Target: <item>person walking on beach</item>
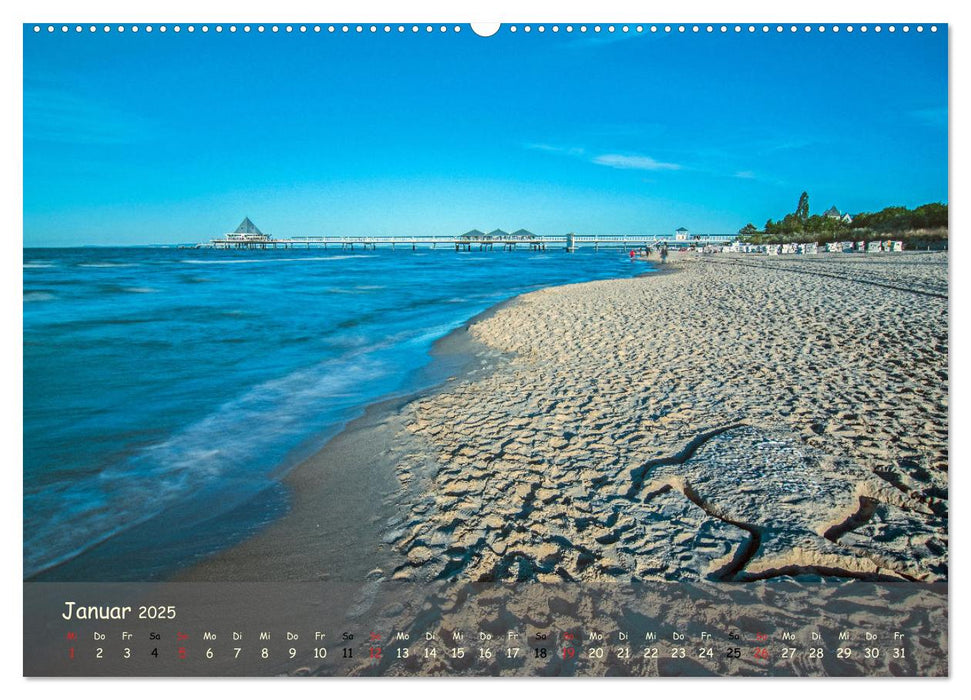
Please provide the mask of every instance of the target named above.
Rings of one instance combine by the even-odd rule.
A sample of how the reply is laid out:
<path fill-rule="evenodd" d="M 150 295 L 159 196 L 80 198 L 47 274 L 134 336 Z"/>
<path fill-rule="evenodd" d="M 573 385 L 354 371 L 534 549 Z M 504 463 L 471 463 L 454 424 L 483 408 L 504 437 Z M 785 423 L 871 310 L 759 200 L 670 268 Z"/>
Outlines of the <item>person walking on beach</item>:
<path fill-rule="evenodd" d="M 661 263 L 666 263 L 667 258 L 668 256 L 668 252 L 667 245 L 663 244 L 660 251 L 660 255 Z"/>

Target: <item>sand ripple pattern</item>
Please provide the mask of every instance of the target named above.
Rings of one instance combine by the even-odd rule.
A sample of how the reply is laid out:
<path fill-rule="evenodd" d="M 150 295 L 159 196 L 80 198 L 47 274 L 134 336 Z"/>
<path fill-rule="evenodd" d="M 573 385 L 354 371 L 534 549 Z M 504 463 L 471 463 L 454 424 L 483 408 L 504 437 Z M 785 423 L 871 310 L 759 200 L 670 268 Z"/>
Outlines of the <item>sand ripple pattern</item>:
<path fill-rule="evenodd" d="M 404 409 L 409 436 L 397 457 L 407 514 L 391 525 L 386 539 L 403 557 L 393 577 L 414 580 L 748 580 L 800 574 L 890 580 L 944 580 L 947 575 L 948 306 L 946 254 L 877 254 L 769 259 L 721 256 L 680 261 L 676 274 L 566 286 L 527 294 L 468 329 L 496 370 L 456 381 Z"/>

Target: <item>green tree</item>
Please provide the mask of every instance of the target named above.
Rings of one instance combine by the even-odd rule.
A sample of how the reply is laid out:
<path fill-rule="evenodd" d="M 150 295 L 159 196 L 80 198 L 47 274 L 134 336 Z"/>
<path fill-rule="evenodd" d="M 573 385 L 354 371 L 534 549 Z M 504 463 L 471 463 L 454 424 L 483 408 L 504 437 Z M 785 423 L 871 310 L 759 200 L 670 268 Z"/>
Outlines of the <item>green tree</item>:
<path fill-rule="evenodd" d="M 808 193 L 804 191 L 800 196 L 795 213 L 796 218 L 800 221 L 804 222 L 808 220 L 809 216 L 809 198 Z"/>
<path fill-rule="evenodd" d="M 748 223 L 738 231 L 739 239 L 744 242 L 754 242 L 758 236 L 758 230 L 752 223 Z"/>

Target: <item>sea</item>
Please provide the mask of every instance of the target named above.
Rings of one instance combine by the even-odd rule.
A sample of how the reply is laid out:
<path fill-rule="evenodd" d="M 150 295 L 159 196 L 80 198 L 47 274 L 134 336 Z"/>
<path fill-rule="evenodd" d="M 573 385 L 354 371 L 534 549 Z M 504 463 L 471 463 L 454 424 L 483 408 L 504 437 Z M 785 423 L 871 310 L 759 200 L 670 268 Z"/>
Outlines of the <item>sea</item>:
<path fill-rule="evenodd" d="M 86 248 L 23 250 L 23 308 L 24 578 L 35 580 L 159 580 L 249 536 L 286 512 L 288 499 L 280 479 L 376 400 L 426 389 L 435 375 L 427 370 L 433 343 L 477 314 L 516 295 L 551 285 L 643 274 L 653 268 L 619 250 L 456 252 L 450 248 L 354 250 L 324 249 L 239 251 L 166 247 Z"/>

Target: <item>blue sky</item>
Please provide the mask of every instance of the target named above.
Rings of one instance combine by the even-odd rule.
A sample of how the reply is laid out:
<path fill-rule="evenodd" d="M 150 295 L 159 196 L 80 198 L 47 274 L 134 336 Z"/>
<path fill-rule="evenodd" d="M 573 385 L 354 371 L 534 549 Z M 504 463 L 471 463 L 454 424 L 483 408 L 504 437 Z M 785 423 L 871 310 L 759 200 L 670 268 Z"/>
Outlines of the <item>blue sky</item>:
<path fill-rule="evenodd" d="M 246 216 L 272 235 L 455 234 L 472 228 L 594 233 L 669 232 L 680 225 L 700 233 L 724 233 L 791 212 L 804 189 L 815 214 L 834 204 L 849 212 L 948 200 L 947 29 L 934 33 L 656 33 L 508 33 L 481 39 L 467 28 L 456 33 L 263 33 L 36 33 L 24 27 L 24 242 L 25 246 L 197 242 L 224 234 Z"/>

